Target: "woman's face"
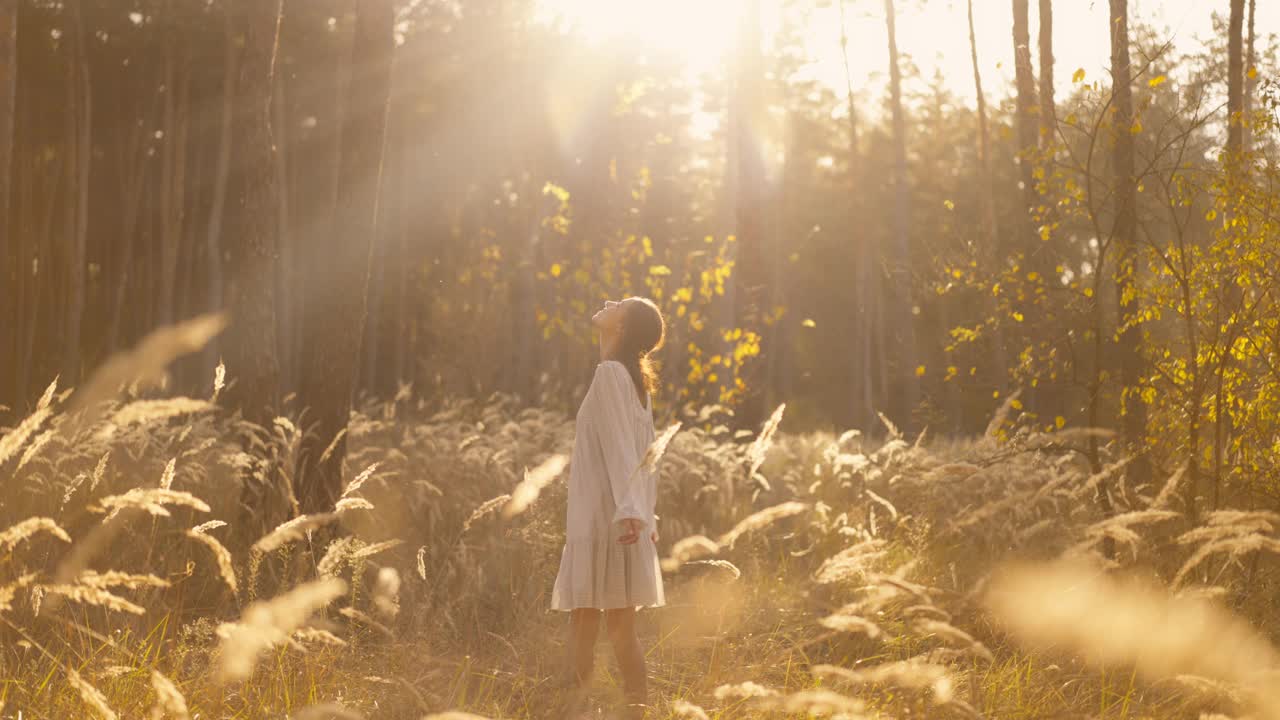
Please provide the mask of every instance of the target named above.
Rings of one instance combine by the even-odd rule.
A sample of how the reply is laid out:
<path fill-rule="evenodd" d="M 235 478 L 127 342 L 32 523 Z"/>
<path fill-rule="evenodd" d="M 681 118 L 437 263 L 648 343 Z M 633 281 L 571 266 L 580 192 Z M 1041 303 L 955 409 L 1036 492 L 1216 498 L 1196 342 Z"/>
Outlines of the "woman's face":
<path fill-rule="evenodd" d="M 629 298 L 621 302 L 609 300 L 591 317 L 592 324 L 603 332 L 616 333 L 621 330 L 628 303 L 634 300 Z"/>

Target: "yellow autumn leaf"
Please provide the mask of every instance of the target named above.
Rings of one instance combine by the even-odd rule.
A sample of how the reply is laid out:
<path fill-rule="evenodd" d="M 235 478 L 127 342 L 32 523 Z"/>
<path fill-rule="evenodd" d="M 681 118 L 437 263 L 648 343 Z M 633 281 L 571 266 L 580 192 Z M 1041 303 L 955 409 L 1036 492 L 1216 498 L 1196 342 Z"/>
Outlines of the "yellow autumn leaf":
<path fill-rule="evenodd" d="M 1065 423 L 1065 418 L 1059 415 L 1055 417 L 1055 426 L 1060 429 L 1064 427 Z"/>
<path fill-rule="evenodd" d="M 1142 132 L 1143 128 L 1141 121 L 1135 118 L 1130 128 L 1131 134 L 1138 134 Z"/>
<path fill-rule="evenodd" d="M 550 272 L 553 277 L 557 277 L 561 276 L 562 268 L 560 264 L 556 263 L 551 266 Z"/>
<path fill-rule="evenodd" d="M 671 269 L 664 265 L 656 265 L 649 268 L 649 272 L 651 275 L 666 276 L 671 274 Z"/>
<path fill-rule="evenodd" d="M 916 369 L 915 373 L 917 377 L 922 377 L 926 371 L 926 367 L 923 365 L 919 365 Z"/>
<path fill-rule="evenodd" d="M 1211 221 L 1215 220 L 1217 215 L 1216 210 L 1211 209 L 1206 213 L 1205 218 L 1206 220 L 1211 222 Z"/>
<path fill-rule="evenodd" d="M 1085 78 L 1086 74 L 1084 68 L 1079 68 L 1073 73 L 1072 78 L 1072 83 L 1077 83 L 1082 82 Z"/>
<path fill-rule="evenodd" d="M 953 202 L 949 199 L 945 199 L 943 203 L 947 210 L 954 210 L 955 206 Z"/>
<path fill-rule="evenodd" d="M 812 328 L 817 326 L 814 320 L 807 318 L 801 322 L 803 327 Z"/>
<path fill-rule="evenodd" d="M 1154 88 L 1159 86 L 1167 81 L 1167 76 L 1163 75 L 1158 76 L 1154 77 L 1148 82 L 1149 87 Z"/>
<path fill-rule="evenodd" d="M 1010 402 L 1010 406 L 1014 409 L 1019 410 L 1023 410 L 1023 405 L 1020 400 L 1015 399 Z"/>
<path fill-rule="evenodd" d="M 1258 73 L 1256 66 L 1254 67 L 1250 67 L 1247 73 L 1248 79 L 1254 79 L 1257 77 Z"/>

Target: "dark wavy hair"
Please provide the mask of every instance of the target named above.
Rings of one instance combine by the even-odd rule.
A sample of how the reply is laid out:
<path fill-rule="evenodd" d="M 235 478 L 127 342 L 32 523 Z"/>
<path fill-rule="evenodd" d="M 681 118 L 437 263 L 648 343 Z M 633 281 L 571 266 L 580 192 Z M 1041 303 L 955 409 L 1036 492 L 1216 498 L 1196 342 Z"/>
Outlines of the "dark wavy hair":
<path fill-rule="evenodd" d="M 655 395 L 659 386 L 658 367 L 651 355 L 663 346 L 665 339 L 665 321 L 657 305 L 651 299 L 638 297 L 636 302 L 628 304 L 623 320 L 617 360 L 627 368 L 639 392 Z"/>

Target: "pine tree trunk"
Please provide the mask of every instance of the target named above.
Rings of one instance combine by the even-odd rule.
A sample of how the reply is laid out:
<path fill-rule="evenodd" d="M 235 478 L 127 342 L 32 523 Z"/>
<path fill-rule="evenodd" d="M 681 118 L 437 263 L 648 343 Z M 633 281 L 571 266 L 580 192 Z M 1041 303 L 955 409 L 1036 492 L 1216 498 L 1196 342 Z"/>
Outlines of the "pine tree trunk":
<path fill-rule="evenodd" d="M 72 56 L 69 61 L 68 114 L 70 179 L 71 179 L 66 251 L 67 266 L 61 380 L 67 386 L 78 384 L 81 364 L 81 335 L 85 296 L 89 186 L 92 155 L 92 100 L 88 58 L 86 52 L 82 0 L 72 0 L 66 4 L 71 26 L 70 41 Z"/>
<path fill-rule="evenodd" d="M 1228 132 L 1227 151 L 1233 163 L 1243 146 L 1243 83 L 1244 79 L 1243 58 L 1243 40 L 1244 0 L 1230 0 L 1230 9 L 1228 33 Z"/>
<path fill-rule="evenodd" d="M 186 159 L 186 145 L 178 131 L 177 64 L 174 44 L 180 40 L 175 20 L 172 0 L 166 0 L 164 8 L 165 26 L 163 33 L 163 74 L 164 94 L 162 124 L 163 134 L 162 166 L 160 196 L 161 235 L 159 239 L 160 250 L 159 287 L 157 325 L 169 325 L 175 320 L 176 288 L 178 255 L 181 242 L 185 198 L 181 192 Z"/>
<path fill-rule="evenodd" d="M 1256 0 L 1249 0 L 1247 24 L 1247 42 L 1244 67 L 1245 75 L 1245 86 L 1242 106 L 1245 123 L 1243 129 L 1243 151 L 1249 152 L 1252 142 L 1252 127 L 1254 100 L 1256 92 L 1257 80 L 1255 45 L 1255 20 Z"/>
<path fill-rule="evenodd" d="M 1120 376 L 1123 389 L 1122 416 L 1122 434 L 1129 453 L 1137 454 L 1137 458 L 1126 467 L 1126 480 L 1129 487 L 1135 487 L 1149 478 L 1149 462 L 1144 452 L 1147 414 L 1145 404 L 1137 395 L 1145 372 L 1141 351 L 1141 327 L 1126 321 L 1138 315 L 1140 308 L 1135 291 L 1138 270 L 1137 251 L 1136 179 L 1134 173 L 1133 104 L 1132 100 L 1127 7 L 1127 0 L 1110 0 L 1111 18 L 1111 66 L 1113 82 L 1113 105 L 1115 109 L 1113 166 L 1116 210 L 1113 238 L 1117 255 L 1116 284 L 1117 320 L 1124 327 L 1119 333 Z"/>
<path fill-rule="evenodd" d="M 352 75 L 343 126 L 338 198 L 329 247 L 317 249 L 317 275 L 309 281 L 299 404 L 307 409 L 308 431 L 300 450 L 297 484 L 303 512 L 330 511 L 340 494 L 346 450 L 345 432 L 351 410 L 365 320 L 372 238 L 377 231 L 378 201 L 394 47 L 392 7 L 382 0 L 356 0 L 356 23 L 352 54 Z"/>
<path fill-rule="evenodd" d="M 18 0 L 0 0 L 0 237 L 15 238 L 17 224 L 11 216 L 11 198 L 14 161 L 17 65 Z M 16 387 L 15 374 L 10 370 L 17 367 L 18 349 L 18 309 L 20 305 L 19 260 L 19 241 L 0 243 L 0 317 L 5 319 L 0 325 L 0 368 L 0 405 L 18 406 L 21 399 Z"/>
<path fill-rule="evenodd" d="M 229 405 L 240 410 L 247 420 L 264 426 L 270 423 L 279 404 L 276 319 L 277 195 L 271 127 L 272 79 L 283 0 L 236 0 L 227 7 L 232 16 L 232 42 L 240 47 L 234 132 L 235 160 L 230 181 L 232 204 L 224 248 L 230 258 L 227 305 L 232 325 L 225 338 L 228 375 L 236 381 L 227 394 Z"/>
<path fill-rule="evenodd" d="M 874 255 L 870 246 L 870 234 L 863 232 L 852 235 L 854 266 L 853 270 L 855 306 L 851 315 L 852 337 L 851 408 L 850 427 L 867 430 L 875 425 L 878 398 L 883 398 L 883 389 L 876 381 L 877 376 L 873 369 L 874 359 L 873 348 L 884 341 L 876 335 L 877 325 L 873 308 L 873 293 L 878 292 L 878 271 L 873 262 Z M 848 205 L 852 227 L 858 227 L 857 217 L 860 205 L 852 200 L 858 195 L 861 163 L 859 148 L 857 115 L 852 80 L 852 74 L 847 51 L 848 41 L 845 19 L 844 0 L 840 0 L 841 22 L 840 42 L 845 74 L 848 111 L 848 157 L 851 200 Z"/>
<path fill-rule="evenodd" d="M 906 144 L 906 121 L 902 100 L 901 75 L 896 33 L 896 18 L 893 0 L 885 0 L 886 26 L 888 41 L 893 140 L 893 236 L 890 269 L 896 293 L 892 301 L 893 323 L 899 335 L 897 344 L 898 376 L 902 385 L 898 406 L 888 408 L 901 428 L 911 427 L 911 415 L 918 401 L 919 387 L 916 370 L 917 366 L 912 279 L 910 270 L 911 254 L 909 219 L 910 215 Z"/>
<path fill-rule="evenodd" d="M 995 259 L 999 236 L 994 198 L 992 166 L 990 152 L 990 141 L 986 103 L 982 85 L 973 14 L 973 0 L 968 0 L 968 21 L 972 68 L 974 77 L 977 112 L 979 157 L 983 178 L 982 196 L 984 227 L 991 259 Z"/>
<path fill-rule="evenodd" d="M 1052 0 L 1039 0 L 1039 65 L 1040 69 L 1039 92 L 1040 147 L 1048 147 L 1053 143 L 1056 130 L 1056 116 L 1054 94 L 1053 15 Z"/>

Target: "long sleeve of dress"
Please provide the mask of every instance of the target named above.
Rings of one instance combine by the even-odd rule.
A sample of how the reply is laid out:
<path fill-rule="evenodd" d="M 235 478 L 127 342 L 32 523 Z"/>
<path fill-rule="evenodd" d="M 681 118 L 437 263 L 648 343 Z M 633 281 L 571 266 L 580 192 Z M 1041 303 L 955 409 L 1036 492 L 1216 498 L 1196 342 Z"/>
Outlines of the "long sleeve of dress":
<path fill-rule="evenodd" d="M 597 366 L 590 390 L 593 405 L 592 412 L 596 423 L 597 435 L 616 509 L 612 519 L 614 523 L 630 518 L 638 519 L 647 526 L 649 514 L 644 506 L 644 484 L 639 467 L 642 458 L 638 451 L 630 418 L 633 407 L 639 404 L 631 377 L 624 367 L 617 363 L 602 363 Z"/>

